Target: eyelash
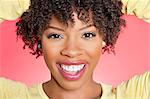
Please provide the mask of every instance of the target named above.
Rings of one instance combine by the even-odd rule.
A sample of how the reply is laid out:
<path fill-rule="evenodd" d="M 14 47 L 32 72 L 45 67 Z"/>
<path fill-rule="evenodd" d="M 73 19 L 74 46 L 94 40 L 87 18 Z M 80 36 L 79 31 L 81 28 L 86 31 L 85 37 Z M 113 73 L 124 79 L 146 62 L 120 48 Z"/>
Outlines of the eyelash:
<path fill-rule="evenodd" d="M 47 36 L 49 40 L 50 39 L 62 39 L 64 37 L 62 35 L 55 33 L 51 33 Z M 83 38 L 88 39 L 96 36 L 96 33 L 92 32 L 87 32 L 83 33 L 83 34 L 81 38 Z"/>
<path fill-rule="evenodd" d="M 82 38 L 91 38 L 96 36 L 96 33 L 92 32 L 87 32 L 83 34 Z M 86 36 L 85 37 L 85 35 L 86 35 Z"/>
<path fill-rule="evenodd" d="M 55 33 L 51 33 L 47 36 L 49 40 L 50 39 L 59 39 L 63 38 L 63 36 L 59 34 Z"/>

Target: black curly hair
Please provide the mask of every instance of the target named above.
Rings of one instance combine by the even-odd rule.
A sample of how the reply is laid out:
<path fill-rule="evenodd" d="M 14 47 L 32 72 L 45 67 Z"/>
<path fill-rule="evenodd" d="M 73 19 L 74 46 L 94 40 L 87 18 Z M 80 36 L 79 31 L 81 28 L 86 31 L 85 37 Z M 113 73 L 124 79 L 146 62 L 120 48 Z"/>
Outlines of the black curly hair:
<path fill-rule="evenodd" d="M 120 17 L 124 14 L 121 11 L 122 5 L 121 1 L 115 0 L 31 0 L 31 3 L 29 9 L 25 12 L 22 15 L 20 19 L 16 24 L 17 28 L 17 37 L 21 37 L 21 38 L 25 44 L 23 48 L 25 49 L 26 45 L 27 46 L 34 52 L 30 52 L 34 55 L 37 55 L 38 58 L 42 53 L 42 48 L 37 45 L 41 43 L 41 39 L 42 33 L 50 23 L 52 16 L 55 16 L 58 20 L 64 24 L 68 24 L 68 22 L 74 23 L 73 15 L 73 11 L 77 13 L 79 19 L 84 22 L 88 22 L 89 20 L 89 12 L 92 12 L 92 18 L 94 25 L 99 31 L 103 35 L 103 39 L 106 43 L 106 45 L 103 49 L 105 50 L 103 51 L 113 52 L 114 50 L 114 44 L 115 44 L 118 37 L 121 26 L 125 26 L 125 21 Z"/>

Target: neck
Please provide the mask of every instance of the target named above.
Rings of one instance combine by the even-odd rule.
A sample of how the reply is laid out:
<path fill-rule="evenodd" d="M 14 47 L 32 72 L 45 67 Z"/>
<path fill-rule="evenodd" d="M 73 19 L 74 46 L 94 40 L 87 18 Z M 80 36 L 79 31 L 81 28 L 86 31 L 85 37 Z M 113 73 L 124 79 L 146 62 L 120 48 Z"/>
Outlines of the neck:
<path fill-rule="evenodd" d="M 100 84 L 96 83 L 95 81 L 91 79 L 82 85 L 83 86 L 74 90 L 67 90 L 60 86 L 55 80 L 56 79 L 51 78 L 51 80 L 43 84 L 43 88 L 45 92 L 50 99 L 99 99 L 100 96 L 102 92 Z"/>

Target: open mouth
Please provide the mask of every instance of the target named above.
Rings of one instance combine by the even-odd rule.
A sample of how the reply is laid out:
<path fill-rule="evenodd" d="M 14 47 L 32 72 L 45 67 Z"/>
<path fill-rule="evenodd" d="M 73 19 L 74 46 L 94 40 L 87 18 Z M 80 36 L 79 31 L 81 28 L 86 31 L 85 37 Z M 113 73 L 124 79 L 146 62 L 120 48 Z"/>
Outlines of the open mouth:
<path fill-rule="evenodd" d="M 87 64 L 84 64 L 72 65 L 58 64 L 57 66 L 60 73 L 65 79 L 70 80 L 76 80 L 80 78 L 83 74 L 86 68 Z"/>
<path fill-rule="evenodd" d="M 61 64 L 60 66 L 64 72 L 70 73 L 73 74 L 80 72 L 85 66 L 85 64 L 77 65 L 72 65 L 68 66 L 68 65 Z"/>

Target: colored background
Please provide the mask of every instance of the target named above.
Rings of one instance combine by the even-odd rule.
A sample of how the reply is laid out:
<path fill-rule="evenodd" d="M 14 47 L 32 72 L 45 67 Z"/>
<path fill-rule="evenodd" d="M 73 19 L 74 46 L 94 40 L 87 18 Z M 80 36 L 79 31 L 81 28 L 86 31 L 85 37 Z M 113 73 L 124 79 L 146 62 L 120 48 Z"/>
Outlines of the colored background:
<path fill-rule="evenodd" d="M 134 16 L 123 16 L 123 18 L 127 20 L 127 25 L 126 27 L 122 29 L 121 33 L 117 42 L 115 50 L 116 50 L 116 55 L 107 53 L 103 54 L 94 72 L 94 79 L 98 82 L 108 83 L 111 84 L 116 85 L 127 79 L 131 78 L 134 75 L 143 73 L 145 71 L 150 70 L 150 24 L 147 23 L 139 19 L 138 19 Z M 46 81 L 50 79 L 50 72 L 49 72 L 43 59 L 43 57 L 41 57 L 37 59 L 29 53 L 31 51 L 27 49 L 23 50 L 23 43 L 20 39 L 16 40 L 16 29 L 15 24 L 17 20 L 13 21 L 7 21 L 3 22 L 0 26 L 0 76 L 1 76 L 18 81 L 20 81 L 30 85 L 34 83 L 42 82 Z"/>

